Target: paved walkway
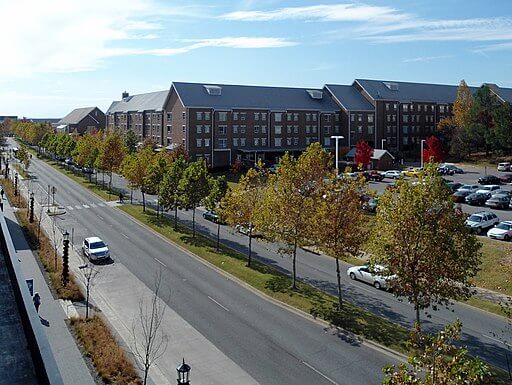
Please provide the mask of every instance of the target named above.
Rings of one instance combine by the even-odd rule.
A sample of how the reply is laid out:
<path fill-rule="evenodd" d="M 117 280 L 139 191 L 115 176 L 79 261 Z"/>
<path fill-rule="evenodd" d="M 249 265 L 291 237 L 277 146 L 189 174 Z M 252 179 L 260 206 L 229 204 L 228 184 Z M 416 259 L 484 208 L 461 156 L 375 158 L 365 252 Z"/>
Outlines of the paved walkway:
<path fill-rule="evenodd" d="M 75 385 L 95 385 L 95 382 L 69 330 L 65 321 L 67 317 L 60 300 L 54 298 L 47 285 L 34 255 L 27 242 L 15 216 L 15 210 L 6 199 L 4 201 L 4 213 L 19 260 L 25 277 L 34 279 L 34 292 L 38 292 L 41 297 L 41 305 L 39 311 L 41 322 L 45 328 L 48 340 L 56 362 L 62 377 L 64 384 Z"/>

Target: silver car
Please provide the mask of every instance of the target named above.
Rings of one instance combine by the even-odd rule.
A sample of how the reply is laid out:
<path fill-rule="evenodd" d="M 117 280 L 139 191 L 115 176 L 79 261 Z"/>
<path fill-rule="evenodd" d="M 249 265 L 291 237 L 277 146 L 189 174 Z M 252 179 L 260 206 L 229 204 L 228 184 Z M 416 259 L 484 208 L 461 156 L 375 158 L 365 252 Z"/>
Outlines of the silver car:
<path fill-rule="evenodd" d="M 387 289 L 388 285 L 387 282 L 391 279 L 393 279 L 393 276 L 386 277 L 378 274 L 384 270 L 384 267 L 377 265 L 371 271 L 370 266 L 364 265 L 362 266 L 356 266 L 350 267 L 347 271 L 347 275 L 353 280 L 359 280 L 373 285 L 377 289 Z"/>

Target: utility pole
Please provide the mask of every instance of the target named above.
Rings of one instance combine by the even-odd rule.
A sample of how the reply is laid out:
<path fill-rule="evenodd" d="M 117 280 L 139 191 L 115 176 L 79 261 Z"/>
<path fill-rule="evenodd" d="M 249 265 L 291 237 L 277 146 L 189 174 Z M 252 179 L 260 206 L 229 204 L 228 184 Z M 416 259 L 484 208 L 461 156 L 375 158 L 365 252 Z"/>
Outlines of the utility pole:
<path fill-rule="evenodd" d="M 63 235 L 64 238 L 63 243 L 63 262 L 62 281 L 64 286 L 66 286 L 69 281 L 69 233 L 66 231 Z"/>
<path fill-rule="evenodd" d="M 31 192 L 30 195 L 30 211 L 29 222 L 32 223 L 34 222 L 34 192 Z"/>

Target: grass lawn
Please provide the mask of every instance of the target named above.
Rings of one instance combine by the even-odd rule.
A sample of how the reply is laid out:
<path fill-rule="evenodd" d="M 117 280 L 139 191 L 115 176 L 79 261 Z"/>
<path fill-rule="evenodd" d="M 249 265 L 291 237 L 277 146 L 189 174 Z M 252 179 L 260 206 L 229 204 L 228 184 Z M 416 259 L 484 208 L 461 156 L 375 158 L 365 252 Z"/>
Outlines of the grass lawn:
<path fill-rule="evenodd" d="M 488 239 L 487 237 L 481 237 L 480 240 L 483 244 L 482 251 L 483 256 L 481 270 L 475 278 L 474 282 L 476 286 L 484 288 L 508 295 L 512 295 L 512 244 L 502 241 Z"/>
<path fill-rule="evenodd" d="M 400 352 L 406 352 L 405 342 L 408 337 L 408 330 L 345 302 L 342 313 L 336 311 L 336 298 L 306 284 L 299 284 L 299 289 L 295 291 L 290 289 L 291 278 L 266 265 L 254 261 L 251 268 L 246 267 L 246 260 L 245 256 L 231 249 L 222 246 L 220 252 L 215 251 L 215 241 L 198 235 L 193 239 L 190 230 L 180 227 L 178 233 L 173 230 L 172 221 L 164 218 L 157 218 L 153 210 L 147 209 L 144 214 L 142 207 L 133 205 L 126 205 L 119 208 L 167 238 L 230 274 L 242 280 L 262 292 L 275 299 L 341 327 L 351 332 L 379 343 Z"/>
<path fill-rule="evenodd" d="M 29 178 L 29 174 L 28 173 L 20 164 L 14 163 L 13 166 L 16 172 L 25 179 Z"/>
<path fill-rule="evenodd" d="M 109 194 L 107 189 L 102 187 L 101 185 L 97 185 L 93 182 L 89 182 L 87 178 L 75 174 L 71 171 L 65 168 L 64 166 L 57 162 L 48 160 L 45 160 L 48 164 L 71 179 L 93 192 L 101 198 L 107 201 L 114 201 L 118 199 L 118 193 L 114 191 L 110 194 Z M 105 179 L 108 180 L 108 177 Z"/>

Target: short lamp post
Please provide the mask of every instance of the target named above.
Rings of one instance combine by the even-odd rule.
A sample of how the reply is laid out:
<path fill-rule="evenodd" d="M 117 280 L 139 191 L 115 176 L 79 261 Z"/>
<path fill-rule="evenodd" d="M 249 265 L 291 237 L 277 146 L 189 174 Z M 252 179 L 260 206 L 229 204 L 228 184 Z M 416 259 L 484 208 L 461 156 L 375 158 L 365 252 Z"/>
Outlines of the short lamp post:
<path fill-rule="evenodd" d="M 18 174 L 19 173 L 15 172 L 14 179 L 14 196 L 17 196 L 18 194 Z"/>
<path fill-rule="evenodd" d="M 344 139 L 344 136 L 330 136 L 332 137 L 330 138 L 335 140 L 335 155 L 336 167 L 335 165 L 336 172 L 336 176 L 340 175 L 339 174 L 339 164 L 338 159 L 339 153 L 339 141 L 340 139 Z"/>
<path fill-rule="evenodd" d="M 9 173 L 9 161 L 6 157 L 5 162 L 5 178 L 7 178 Z"/>
<path fill-rule="evenodd" d="M 63 262 L 62 281 L 64 286 L 66 286 L 69 281 L 69 234 L 67 229 L 63 235 Z"/>
<path fill-rule="evenodd" d="M 185 362 L 183 357 L 183 362 L 178 366 L 176 370 L 177 370 L 178 377 L 177 381 L 178 385 L 186 385 L 190 384 L 189 377 L 190 372 L 191 368 L 189 365 L 185 363 Z"/>
<path fill-rule="evenodd" d="M 427 140 L 423 139 L 421 141 L 421 168 L 423 168 L 424 164 L 424 153 L 423 155 L 424 149 L 424 144 L 426 141 Z"/>
<path fill-rule="evenodd" d="M 34 222 L 34 192 L 31 192 L 30 195 L 30 207 L 29 222 L 32 223 Z"/>

